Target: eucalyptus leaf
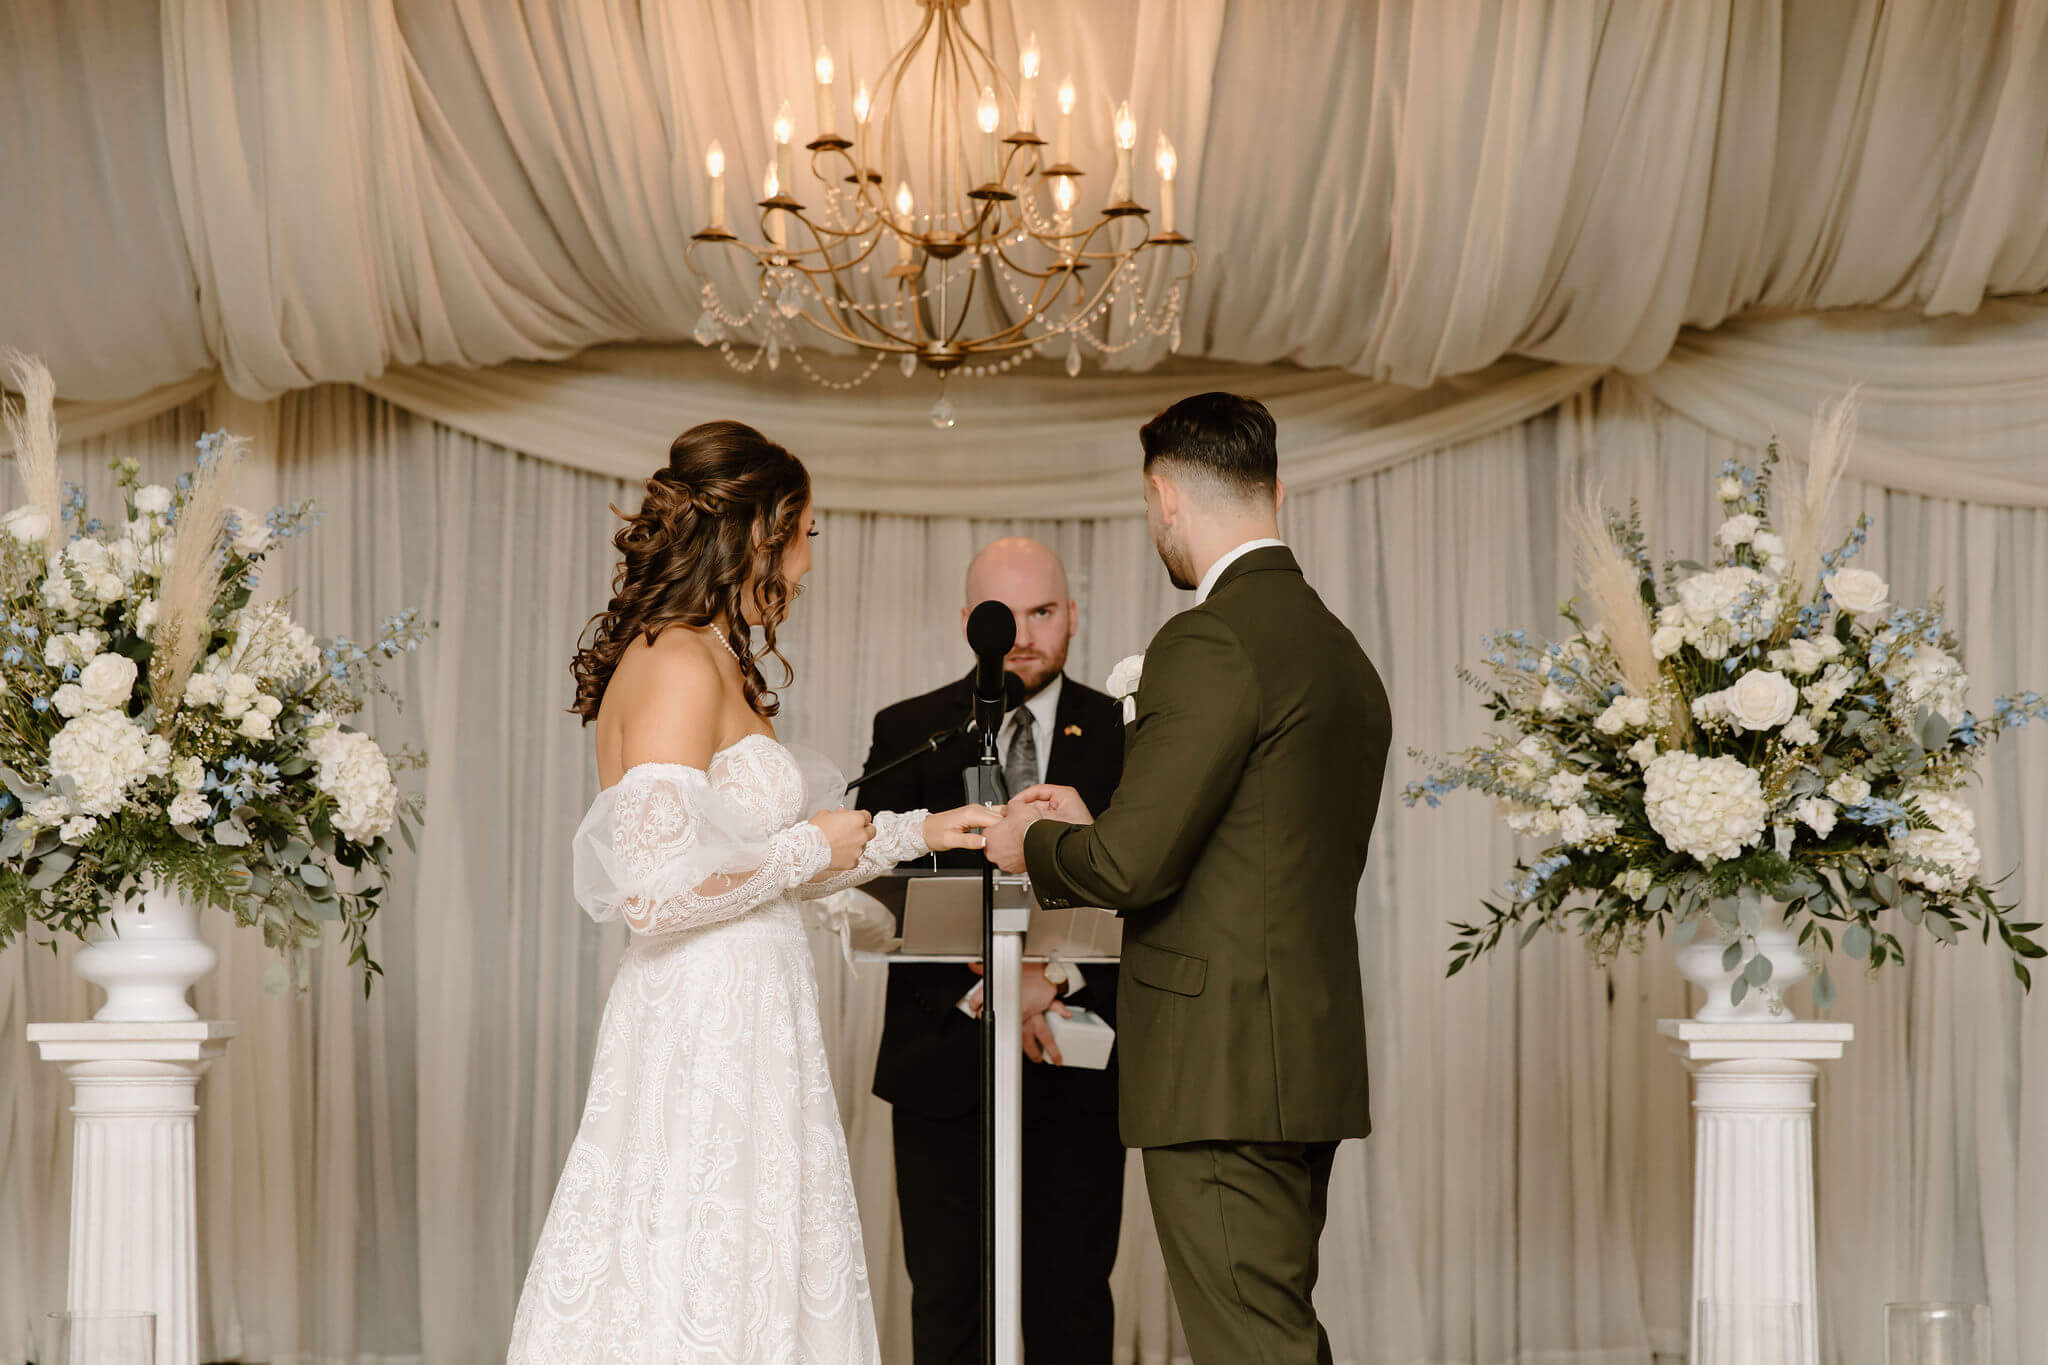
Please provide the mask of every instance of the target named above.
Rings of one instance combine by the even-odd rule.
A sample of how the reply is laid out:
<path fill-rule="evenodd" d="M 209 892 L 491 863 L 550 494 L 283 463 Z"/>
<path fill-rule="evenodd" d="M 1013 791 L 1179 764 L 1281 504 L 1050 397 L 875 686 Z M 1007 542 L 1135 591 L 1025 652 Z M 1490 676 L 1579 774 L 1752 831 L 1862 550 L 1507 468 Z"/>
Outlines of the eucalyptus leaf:
<path fill-rule="evenodd" d="M 1770 959 L 1761 952 L 1750 959 L 1745 968 L 1745 976 L 1753 986 L 1761 987 L 1771 978 L 1772 966 Z"/>
<path fill-rule="evenodd" d="M 1877 872 L 1870 878 L 1870 888 L 1881 901 L 1888 906 L 1897 904 L 1900 892 L 1899 884 L 1893 876 L 1884 872 Z"/>
<path fill-rule="evenodd" d="M 1844 863 L 1842 870 L 1843 877 L 1848 886 L 1859 890 L 1868 884 L 1868 871 L 1861 861 L 1852 859 Z"/>
<path fill-rule="evenodd" d="M 1698 919 L 1688 919 L 1677 925 L 1670 937 L 1674 948 L 1682 948 L 1689 945 L 1695 938 L 1699 925 Z"/>
<path fill-rule="evenodd" d="M 400 819 L 397 823 L 401 835 L 409 850 L 417 855 L 418 849 L 415 837 L 408 823 Z"/>
<path fill-rule="evenodd" d="M 1831 974 L 1824 966 L 1816 976 L 1813 993 L 1816 1006 L 1821 1011 L 1831 1010 L 1837 1000 L 1837 987 Z"/>
<path fill-rule="evenodd" d="M 1950 736 L 1950 726 L 1946 719 L 1938 712 L 1929 709 L 1920 719 L 1917 731 L 1920 741 L 1929 752 L 1940 751 L 1946 747 Z"/>
<path fill-rule="evenodd" d="M 215 825 L 213 831 L 214 842 L 227 847 L 245 847 L 253 841 L 251 835 L 238 818 L 231 818 Z"/>
<path fill-rule="evenodd" d="M 1734 898 L 1722 897 L 1714 900 L 1709 909 L 1714 918 L 1728 928 L 1738 928 L 1740 923 L 1737 903 Z"/>
<path fill-rule="evenodd" d="M 1722 964 L 1722 970 L 1731 972 L 1737 970 L 1742 961 L 1743 947 L 1742 943 L 1738 941 L 1728 945 L 1723 955 Z"/>
<path fill-rule="evenodd" d="M 6 788 L 25 804 L 33 800 L 41 799 L 48 794 L 45 789 L 29 781 L 10 767 L 0 766 L 0 781 L 4 781 Z"/>
<path fill-rule="evenodd" d="M 72 853 L 60 851 L 43 856 L 35 874 L 27 883 L 28 889 L 40 891 L 52 887 L 70 868 L 74 861 Z"/>
<path fill-rule="evenodd" d="M 1957 942 L 1958 936 L 1955 924 L 1945 915 L 1938 912 L 1925 916 L 1923 922 L 1925 927 L 1944 943 L 1952 945 Z"/>
<path fill-rule="evenodd" d="M 1734 981 L 1731 988 L 1730 999 L 1731 1005 L 1740 1005 L 1747 994 L 1750 984 L 1747 976 L 1738 976 Z"/>
<path fill-rule="evenodd" d="M 1738 915 L 1741 928 L 1746 932 L 1753 935 L 1762 928 L 1763 912 L 1761 903 L 1752 889 L 1744 887 L 1738 901 Z"/>
<path fill-rule="evenodd" d="M 1861 923 L 1854 923 L 1847 928 L 1842 937 L 1843 950 L 1851 959 L 1862 960 L 1868 956 L 1871 944 L 1871 936 L 1869 928 Z"/>
<path fill-rule="evenodd" d="M 1923 920 L 1925 905 L 1924 900 L 1918 892 L 1906 892 L 1897 903 L 1900 910 L 1909 923 L 1920 924 Z"/>
<path fill-rule="evenodd" d="M 1652 885 L 1645 897 L 1644 904 L 1644 912 L 1653 914 L 1661 910 L 1666 903 L 1668 896 L 1668 888 L 1662 884 Z"/>
<path fill-rule="evenodd" d="M 298 868 L 298 875 L 309 887 L 323 887 L 331 884 L 330 878 L 324 869 L 315 863 L 307 863 Z"/>
<path fill-rule="evenodd" d="M 11 823 L 6 829 L 4 836 L 0 836 L 0 860 L 11 860 L 18 856 L 28 845 L 32 832 L 25 827 Z"/>

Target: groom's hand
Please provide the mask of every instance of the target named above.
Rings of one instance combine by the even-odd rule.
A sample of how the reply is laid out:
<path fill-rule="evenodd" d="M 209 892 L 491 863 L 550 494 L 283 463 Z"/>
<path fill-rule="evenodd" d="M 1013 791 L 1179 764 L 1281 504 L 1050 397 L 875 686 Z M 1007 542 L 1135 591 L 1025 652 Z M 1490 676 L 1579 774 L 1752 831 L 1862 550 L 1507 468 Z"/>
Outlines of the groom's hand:
<path fill-rule="evenodd" d="M 1004 808 L 1004 819 L 984 830 L 986 856 L 999 869 L 1007 874 L 1020 875 L 1026 872 L 1024 846 L 1025 830 L 1043 816 L 1040 809 L 1014 800 Z"/>
<path fill-rule="evenodd" d="M 1093 816 L 1086 803 L 1077 790 L 1071 787 L 1048 784 L 1039 784 L 1017 794 L 1005 810 L 1013 810 L 1020 806 L 1031 808 L 1043 816 L 1071 824 L 1093 824 Z"/>

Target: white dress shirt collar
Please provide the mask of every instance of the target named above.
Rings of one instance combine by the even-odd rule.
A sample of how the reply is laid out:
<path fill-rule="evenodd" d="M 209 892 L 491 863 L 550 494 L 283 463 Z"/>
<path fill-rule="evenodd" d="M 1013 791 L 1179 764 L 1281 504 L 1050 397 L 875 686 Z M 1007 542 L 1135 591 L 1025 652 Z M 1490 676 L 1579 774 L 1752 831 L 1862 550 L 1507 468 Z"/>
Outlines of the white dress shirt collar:
<path fill-rule="evenodd" d="M 1225 570 L 1238 559 L 1256 550 L 1271 547 L 1285 548 L 1285 541 L 1273 538 L 1263 538 L 1244 542 L 1218 558 L 1204 575 L 1196 590 L 1196 605 L 1202 604 L 1212 592 L 1217 581 Z"/>

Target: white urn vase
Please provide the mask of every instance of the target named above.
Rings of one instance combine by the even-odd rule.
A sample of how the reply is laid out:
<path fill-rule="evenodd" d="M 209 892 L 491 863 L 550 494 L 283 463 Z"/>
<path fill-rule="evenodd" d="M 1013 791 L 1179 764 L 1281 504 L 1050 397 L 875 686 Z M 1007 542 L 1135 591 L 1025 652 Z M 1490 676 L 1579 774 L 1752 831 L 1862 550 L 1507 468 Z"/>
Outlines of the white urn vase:
<path fill-rule="evenodd" d="M 72 963 L 79 976 L 106 991 L 107 999 L 93 1017 L 97 1022 L 186 1022 L 199 1017 L 187 998 L 190 987 L 213 969 L 218 959 L 215 950 L 198 936 L 198 907 L 173 888 L 152 885 L 126 888 L 108 918 L 88 935 L 88 944 L 77 952 Z"/>
<path fill-rule="evenodd" d="M 1723 927 L 1720 922 L 1704 915 L 1696 937 L 1676 952 L 1677 969 L 1690 982 L 1702 988 L 1706 999 L 1692 1017 L 1700 1022 L 1725 1023 L 1796 1022 L 1782 994 L 1810 974 L 1796 931 L 1786 924 L 1783 903 L 1765 901 L 1762 922 L 1753 934 L 1744 936 Z M 1739 1003 L 1730 1003 L 1734 984 L 1757 955 L 1768 959 L 1772 968 L 1763 986 L 1750 986 Z M 1732 968 L 1726 965 L 1730 944 L 1739 941 L 1742 945 L 1738 961 Z"/>

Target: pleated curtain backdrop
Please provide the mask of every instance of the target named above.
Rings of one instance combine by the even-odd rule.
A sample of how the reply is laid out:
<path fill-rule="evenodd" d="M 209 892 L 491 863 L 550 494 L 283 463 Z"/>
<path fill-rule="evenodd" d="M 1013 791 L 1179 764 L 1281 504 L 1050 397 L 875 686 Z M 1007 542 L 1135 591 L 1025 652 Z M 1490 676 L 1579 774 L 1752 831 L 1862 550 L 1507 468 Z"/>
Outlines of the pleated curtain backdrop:
<path fill-rule="evenodd" d="M 578 1116 L 605 989 L 623 939 L 586 921 L 568 897 L 567 839 L 596 787 L 585 735 L 567 713 L 567 658 L 580 627 L 606 596 L 612 504 L 630 505 L 632 486 L 487 442 L 348 387 L 289 394 L 272 409 L 194 404 L 74 447 L 88 489 L 106 495 L 105 457 L 131 453 L 168 478 L 207 419 L 275 427 L 274 493 L 320 500 L 325 525 L 280 554 L 274 577 L 321 633 L 361 633 L 392 608 L 418 602 L 438 625 L 432 642 L 393 674 L 404 710 L 381 704 L 368 720 L 382 737 L 426 749 L 428 822 L 419 858 L 405 856 L 374 941 L 388 974 L 367 1002 L 339 954 L 320 961 L 308 997 L 268 997 L 261 944 L 213 925 L 224 959 L 199 1004 L 243 1031 L 201 1090 L 203 1344 L 209 1358 L 318 1362 L 484 1361 L 500 1357 L 521 1275 Z M 1359 909 L 1375 1071 L 1376 1136 L 1344 1147 L 1334 1182 L 1320 1299 L 1340 1362 L 1618 1364 L 1682 1350 L 1688 1309 L 1689 1117 L 1683 1072 L 1653 1035 L 1655 1019 L 1686 1012 L 1685 987 L 1659 953 L 1597 972 L 1573 942 L 1548 937 L 1445 982 L 1447 929 L 1504 875 L 1515 847 L 1481 801 L 1459 799 L 1432 813 L 1386 803 Z M 1999 1365 L 2025 1365 L 2048 1315 L 2027 1290 L 2048 1268 L 2047 1022 L 1987 949 L 1917 944 L 1910 967 L 1868 984 L 1847 973 L 1837 1014 L 1858 1024 L 1859 1040 L 1824 1079 L 1818 1150 L 1826 1355 L 1842 1365 L 1876 1358 L 1888 1298 L 1989 1298 L 1999 1318 Z M 1441 751 L 1481 732 L 1477 697 L 1452 677 L 1488 628 L 1544 628 L 1570 587 L 1559 502 L 1582 477 L 1642 501 L 1655 540 L 1697 552 L 1717 515 L 1707 481 L 1724 456 L 1758 453 L 1676 413 L 1641 383 L 1615 375 L 1553 410 L 1289 499 L 1282 531 L 1387 677 L 1401 745 Z M 854 765 L 873 711 L 966 667 L 953 600 L 973 549 L 1009 530 L 1041 536 L 1067 559 L 1083 609 L 1070 671 L 1093 683 L 1185 601 L 1167 585 L 1137 517 L 1003 519 L 825 511 L 816 571 L 785 638 L 797 671 L 781 730 Z M 1846 501 L 1876 517 L 1870 561 L 1908 598 L 1944 586 L 1976 684 L 1972 700 L 2048 678 L 2048 511 L 1964 503 L 1851 482 Z M 21 1041 L 28 1020 L 84 1017 L 87 991 L 56 955 L 23 945 L 0 960 L 0 1223 L 25 1235 L 0 1239 L 0 1358 L 21 1359 L 28 1318 L 61 1302 L 69 1152 L 62 1079 Z M 895 1230 L 886 1107 L 867 1096 L 883 983 L 847 967 L 822 931 L 814 952 L 889 1359 L 908 1359 L 908 1297 Z M 2048 736 L 2029 732 L 1997 753 L 1977 801 L 1987 862 L 2022 904 L 2038 904 L 2048 805 Z M 1184 1359 L 1138 1181 L 1131 1182 L 1116 1281 L 1120 1360 Z"/>

